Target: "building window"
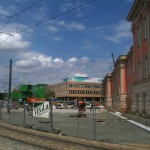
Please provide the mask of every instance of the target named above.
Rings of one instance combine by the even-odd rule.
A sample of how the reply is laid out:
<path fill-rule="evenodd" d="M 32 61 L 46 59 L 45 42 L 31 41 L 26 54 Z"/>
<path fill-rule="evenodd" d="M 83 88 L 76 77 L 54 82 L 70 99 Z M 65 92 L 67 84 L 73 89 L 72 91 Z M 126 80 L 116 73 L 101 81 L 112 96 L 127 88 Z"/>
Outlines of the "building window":
<path fill-rule="evenodd" d="M 140 81 L 141 77 L 141 65 L 139 61 L 138 63 L 138 78 Z"/>
<path fill-rule="evenodd" d="M 144 39 L 148 38 L 147 37 L 147 21 L 145 17 L 144 22 Z"/>
<path fill-rule="evenodd" d="M 148 59 L 149 58 L 145 57 L 144 64 L 144 71 L 145 69 L 144 74 L 145 72 L 145 78 L 149 77 L 148 76 Z"/>
<path fill-rule="evenodd" d="M 141 37 L 140 26 L 137 28 L 137 43 L 139 47 L 140 45 L 140 41 Z"/>

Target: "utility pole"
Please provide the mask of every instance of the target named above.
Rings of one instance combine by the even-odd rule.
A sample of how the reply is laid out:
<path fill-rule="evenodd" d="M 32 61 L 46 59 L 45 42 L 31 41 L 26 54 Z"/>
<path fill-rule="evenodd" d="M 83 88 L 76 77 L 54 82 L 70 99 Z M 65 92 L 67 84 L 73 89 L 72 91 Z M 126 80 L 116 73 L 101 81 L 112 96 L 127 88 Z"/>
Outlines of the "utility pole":
<path fill-rule="evenodd" d="M 8 96 L 8 108 L 7 106 L 8 110 L 7 108 L 8 113 L 10 113 L 10 107 L 11 93 L 11 89 L 12 75 L 12 59 L 10 59 L 9 73 L 9 83 Z"/>

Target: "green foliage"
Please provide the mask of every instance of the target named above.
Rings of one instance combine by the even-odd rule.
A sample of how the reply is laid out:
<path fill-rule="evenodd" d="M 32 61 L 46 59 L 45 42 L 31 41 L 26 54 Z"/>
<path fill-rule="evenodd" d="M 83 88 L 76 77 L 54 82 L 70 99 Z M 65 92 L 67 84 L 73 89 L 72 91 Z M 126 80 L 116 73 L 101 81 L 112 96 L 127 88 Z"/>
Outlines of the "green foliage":
<path fill-rule="evenodd" d="M 0 100 L 4 100 L 7 96 L 7 93 L 0 93 Z"/>
<path fill-rule="evenodd" d="M 55 96 L 55 92 L 48 87 L 47 87 L 45 91 L 45 95 L 47 99 L 50 98 L 54 98 Z"/>

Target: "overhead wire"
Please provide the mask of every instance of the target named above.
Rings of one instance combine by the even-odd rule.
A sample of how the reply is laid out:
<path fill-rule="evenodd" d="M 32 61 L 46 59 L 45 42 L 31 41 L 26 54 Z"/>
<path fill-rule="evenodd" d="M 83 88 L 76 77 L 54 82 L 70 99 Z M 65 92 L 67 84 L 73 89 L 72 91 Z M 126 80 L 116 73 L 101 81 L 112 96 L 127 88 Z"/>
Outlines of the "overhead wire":
<path fill-rule="evenodd" d="M 0 46 L 12 36 L 13 35 L 9 35 L 7 38 L 0 43 Z"/>
<path fill-rule="evenodd" d="M 94 0 L 89 2 L 88 2 L 79 6 L 73 8 L 65 12 L 59 14 L 53 17 L 42 21 L 33 25 L 21 30 L 16 33 L 18 33 L 22 32 L 35 27 L 39 25 L 43 24 L 51 20 L 53 20 L 59 17 L 69 13 L 75 10 L 90 4 L 95 2 L 96 1 L 98 0 Z"/>
<path fill-rule="evenodd" d="M 42 21 L 33 25 L 19 31 L 16 32 L 18 33 L 23 32 L 30 29 L 42 24 L 43 24 L 51 20 L 53 20 L 59 17 L 69 13 L 80 8 L 95 2 L 98 0 L 93 0 L 91 1 L 86 3 L 73 8 L 65 12 L 59 14 L 53 17 Z M 9 21 L 13 18 L 14 17 L 20 14 L 24 11 L 32 7 L 42 1 L 44 0 L 39 0 L 39 1 L 26 8 L 18 13 L 12 16 L 12 18 L 11 17 Z M 1 45 L 11 37 L 13 35 L 9 35 L 9 37 L 0 43 L 0 45 Z"/>
<path fill-rule="evenodd" d="M 11 16 L 0 14 L 0 16 L 4 17 L 11 18 Z"/>
<path fill-rule="evenodd" d="M 12 16 L 12 18 L 18 15 L 19 15 L 25 11 L 36 5 L 42 1 L 44 0 L 40 0 L 36 2 L 26 8 Z"/>
<path fill-rule="evenodd" d="M 0 31 L 9 23 L 12 18 L 9 18 L 5 23 L 0 29 Z"/>
<path fill-rule="evenodd" d="M 6 39 L 3 40 L 0 44 L 1 45 L 13 35 L 14 34 L 12 34 L 5 32 L 0 32 L 1 33 L 9 35 Z"/>
<path fill-rule="evenodd" d="M 36 5 L 42 1 L 44 0 L 40 0 L 36 2 L 24 9 L 12 16 L 6 16 L 9 17 L 9 18 L 5 24 L 0 28 L 0 31 L 9 23 L 11 19 L 18 15 L 19 15 L 25 11 Z"/>
<path fill-rule="evenodd" d="M 25 11 L 36 5 L 42 1 L 44 0 L 40 0 L 36 2 L 24 9 L 12 16 L 4 16 L 9 18 L 5 23 L 0 29 L 0 32 L 11 20 L 11 19 L 19 15 Z M 9 34 L 9 37 L 8 37 L 1 42 L 0 45 L 1 45 L 6 41 L 13 35 Z M 18 26 L 18 25 L 17 24 L 17 26 Z"/>

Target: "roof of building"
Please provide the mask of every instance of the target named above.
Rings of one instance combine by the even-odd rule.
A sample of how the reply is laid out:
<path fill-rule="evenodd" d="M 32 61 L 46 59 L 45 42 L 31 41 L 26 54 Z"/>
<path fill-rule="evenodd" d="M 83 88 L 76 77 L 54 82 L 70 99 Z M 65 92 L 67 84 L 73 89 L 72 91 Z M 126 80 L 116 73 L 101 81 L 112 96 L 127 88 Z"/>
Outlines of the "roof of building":
<path fill-rule="evenodd" d="M 97 78 L 85 77 L 77 76 L 73 76 L 75 77 L 66 78 L 65 77 L 64 82 L 72 81 L 77 82 L 94 82 L 101 83 L 103 80 L 103 78 Z"/>
<path fill-rule="evenodd" d="M 133 21 L 137 16 L 137 14 L 140 14 L 144 7 L 145 6 L 149 3 L 147 2 L 150 2 L 150 0 L 135 0 L 131 8 L 127 17 L 128 22 L 129 21 Z"/>

